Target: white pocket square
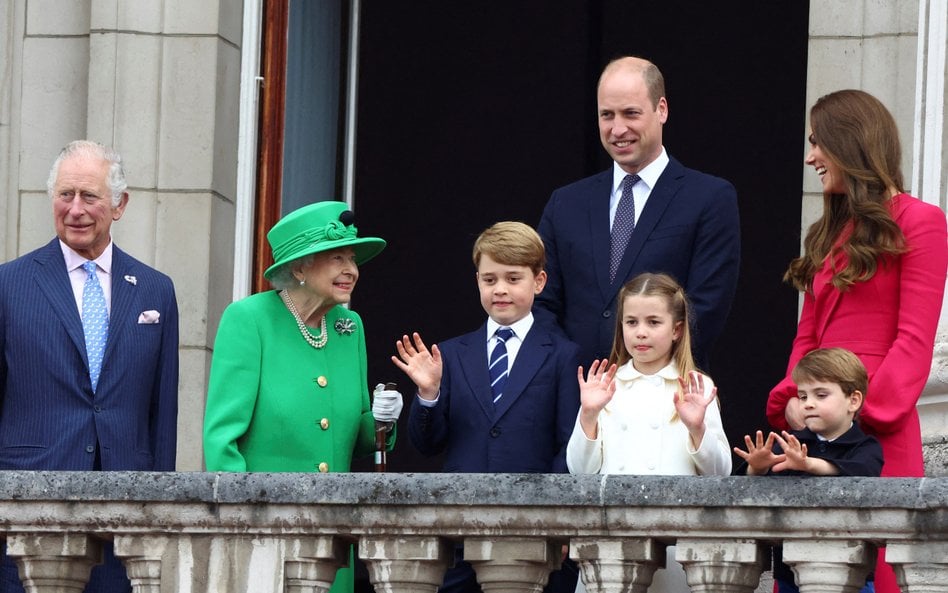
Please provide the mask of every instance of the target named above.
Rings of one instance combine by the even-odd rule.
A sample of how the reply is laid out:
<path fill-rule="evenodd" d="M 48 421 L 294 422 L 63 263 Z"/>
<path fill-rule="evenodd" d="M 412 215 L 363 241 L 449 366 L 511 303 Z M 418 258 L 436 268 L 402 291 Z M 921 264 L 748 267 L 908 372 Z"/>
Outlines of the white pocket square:
<path fill-rule="evenodd" d="M 157 310 L 148 310 L 141 313 L 138 319 L 138 324 L 159 324 L 160 314 Z"/>

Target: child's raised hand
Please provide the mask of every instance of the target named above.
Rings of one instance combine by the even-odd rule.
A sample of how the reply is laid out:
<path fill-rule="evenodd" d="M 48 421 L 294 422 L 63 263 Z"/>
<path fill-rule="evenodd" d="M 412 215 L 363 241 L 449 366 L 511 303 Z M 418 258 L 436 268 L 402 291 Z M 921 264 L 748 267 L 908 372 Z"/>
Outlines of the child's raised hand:
<path fill-rule="evenodd" d="M 798 438 L 786 431 L 782 431 L 782 436 L 776 435 L 776 439 L 784 451 L 785 460 L 773 466 L 773 471 L 778 472 L 788 470 L 795 470 L 804 471 L 810 473 L 808 465 L 808 456 L 807 445 L 800 442 Z"/>
<path fill-rule="evenodd" d="M 762 431 L 758 430 L 756 433 L 756 444 L 749 435 L 745 435 L 744 439 L 747 447 L 747 451 L 742 450 L 738 447 L 734 447 L 734 452 L 747 462 L 748 468 L 747 475 L 764 475 L 777 463 L 784 461 L 787 457 L 783 454 L 779 455 L 774 454 L 772 449 L 776 434 L 772 432 L 769 433 L 765 442 Z"/>
<path fill-rule="evenodd" d="M 395 365 L 408 375 L 417 387 L 419 396 L 427 400 L 434 400 L 439 392 L 442 373 L 442 358 L 437 345 L 432 345 L 430 353 L 417 331 L 410 337 L 404 334 L 401 339 L 396 341 L 396 348 L 398 356 L 392 356 L 391 359 Z"/>
<path fill-rule="evenodd" d="M 716 388 L 712 388 L 710 393 L 705 394 L 704 375 L 696 371 L 691 371 L 687 380 L 679 377 L 680 393 L 675 396 L 675 407 L 681 420 L 695 439 L 695 446 L 700 445 L 704 430 L 704 422 L 706 409 L 714 400 L 716 396 Z"/>
<path fill-rule="evenodd" d="M 588 377 L 584 377 L 583 366 L 578 366 L 578 378 L 581 404 L 580 415 L 580 423 L 587 436 L 592 439 L 596 438 L 598 431 L 598 416 L 600 412 L 611 400 L 616 391 L 615 376 L 617 369 L 617 364 L 609 365 L 608 360 L 594 361 L 590 366 Z"/>

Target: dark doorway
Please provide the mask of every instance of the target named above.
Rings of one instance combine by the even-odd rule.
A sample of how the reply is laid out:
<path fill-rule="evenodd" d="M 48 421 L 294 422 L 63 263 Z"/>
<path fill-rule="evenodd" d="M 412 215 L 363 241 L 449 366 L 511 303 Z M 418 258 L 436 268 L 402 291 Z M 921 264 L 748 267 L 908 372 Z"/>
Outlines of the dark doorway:
<path fill-rule="evenodd" d="M 411 382 L 389 361 L 397 336 L 416 330 L 431 344 L 477 328 L 486 319 L 477 297 L 470 251 L 476 234 L 498 220 L 520 220 L 535 226 L 552 189 L 608 168 L 609 162 L 599 143 L 595 115 L 595 85 L 602 66 L 613 57 L 629 53 L 652 59 L 665 74 L 670 117 L 664 133 L 666 150 L 686 165 L 726 178 L 737 187 L 742 218 L 743 262 L 738 292 L 727 327 L 712 357 L 711 374 L 719 385 L 726 431 L 734 445 L 749 431 L 765 427 L 764 406 L 769 389 L 783 376 L 796 322 L 797 294 L 779 281 L 787 264 L 798 252 L 804 136 L 808 3 L 795 0 L 713 2 L 608 2 L 527 0 L 495 3 L 365 2 L 362 8 L 355 208 L 360 233 L 383 236 L 389 248 L 365 266 L 353 304 L 367 325 L 370 382 L 396 380 L 407 398 L 405 416 L 414 396 Z M 389 471 L 438 471 L 441 461 L 420 458 L 403 432 L 389 460 Z M 368 461 L 357 463 L 355 469 L 371 469 Z"/>

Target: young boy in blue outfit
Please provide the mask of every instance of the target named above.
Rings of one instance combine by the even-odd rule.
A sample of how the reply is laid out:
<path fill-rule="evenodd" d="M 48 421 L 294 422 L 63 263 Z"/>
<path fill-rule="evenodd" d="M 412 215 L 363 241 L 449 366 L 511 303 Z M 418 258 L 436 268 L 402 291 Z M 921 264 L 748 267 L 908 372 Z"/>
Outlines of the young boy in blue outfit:
<path fill-rule="evenodd" d="M 473 256 L 481 304 L 489 318 L 475 331 L 427 348 L 418 332 L 396 342 L 397 355 L 391 359 L 415 383 L 417 390 L 407 423 L 411 442 L 424 455 L 444 454 L 444 472 L 521 473 L 567 473 L 565 452 L 579 409 L 578 371 L 578 346 L 551 328 L 534 323 L 532 309 L 534 297 L 542 291 L 546 282 L 544 244 L 532 227 L 518 222 L 498 222 L 483 232 L 474 243 Z M 441 592 L 480 592 L 471 565 L 459 561 L 446 575 Z M 552 574 L 547 591 L 573 593 L 577 571 L 565 568 Z"/>
<path fill-rule="evenodd" d="M 874 437 L 866 435 L 854 421 L 864 401 L 868 383 L 866 369 L 856 355 L 842 347 L 812 350 L 798 362 L 791 375 L 804 411 L 806 429 L 780 435 L 771 432 L 765 441 L 761 431 L 756 432 L 756 442 L 746 435 L 747 452 L 735 446 L 734 452 L 747 462 L 747 475 L 880 476 L 883 463 L 882 447 Z M 781 559 L 780 548 L 774 548 L 774 578 L 779 593 L 799 593 L 792 571 Z M 870 575 L 861 593 L 873 593 L 874 586 Z"/>

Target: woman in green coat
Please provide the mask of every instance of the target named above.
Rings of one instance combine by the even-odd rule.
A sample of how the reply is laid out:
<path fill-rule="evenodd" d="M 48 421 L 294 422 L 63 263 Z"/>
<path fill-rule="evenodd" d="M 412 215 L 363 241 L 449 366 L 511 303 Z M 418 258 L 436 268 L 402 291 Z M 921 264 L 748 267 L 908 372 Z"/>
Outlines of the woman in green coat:
<path fill-rule="evenodd" d="M 226 307 L 215 338 L 204 424 L 204 449 L 207 471 L 264 472 L 348 472 L 353 455 L 370 455 L 375 449 L 376 420 L 394 424 L 403 406 L 399 392 L 377 388 L 370 408 L 364 332 L 360 315 L 342 306 L 348 303 L 359 276 L 358 266 L 379 253 L 386 244 L 381 238 L 359 237 L 344 203 L 332 201 L 307 205 L 282 218 L 267 235 L 275 262 L 264 274 L 276 289 L 247 297 Z M 342 593 L 353 590 L 351 568 L 338 571 L 332 593 Z M 388 436 L 387 448 L 394 444 L 394 430 Z"/>

